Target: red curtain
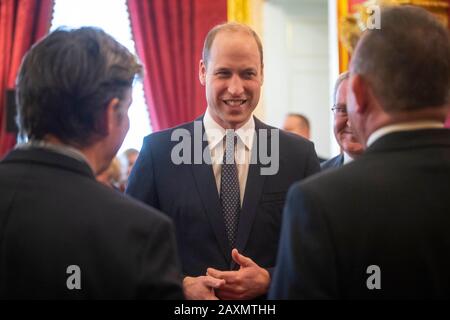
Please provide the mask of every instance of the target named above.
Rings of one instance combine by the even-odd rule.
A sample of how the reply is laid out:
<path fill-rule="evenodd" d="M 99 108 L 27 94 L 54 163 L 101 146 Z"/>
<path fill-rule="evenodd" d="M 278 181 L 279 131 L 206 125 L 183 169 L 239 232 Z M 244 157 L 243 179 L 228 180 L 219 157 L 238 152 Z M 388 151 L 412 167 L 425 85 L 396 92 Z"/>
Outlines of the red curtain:
<path fill-rule="evenodd" d="M 50 26 L 53 7 L 53 0 L 0 0 L 0 159 L 15 145 L 15 135 L 6 132 L 6 89 L 13 89 L 15 86 L 15 79 L 23 56 L 36 41 L 46 35 Z"/>
<path fill-rule="evenodd" d="M 449 113 L 446 121 L 445 126 L 448 128 L 450 128 L 450 113 Z M 449 20 L 447 21 L 449 21 L 448 26 L 450 30 L 450 5 L 448 11 L 448 16 Z M 450 4 L 450 0 L 448 0 L 449 6 Z"/>
<path fill-rule="evenodd" d="M 227 9 L 226 0 L 127 0 L 136 49 L 139 56 L 146 68 L 144 82 L 144 89 L 153 130 L 156 131 L 171 127 L 192 120 L 205 111 L 206 103 L 204 89 L 200 84 L 198 78 L 198 66 L 205 36 L 210 28 L 227 20 Z"/>

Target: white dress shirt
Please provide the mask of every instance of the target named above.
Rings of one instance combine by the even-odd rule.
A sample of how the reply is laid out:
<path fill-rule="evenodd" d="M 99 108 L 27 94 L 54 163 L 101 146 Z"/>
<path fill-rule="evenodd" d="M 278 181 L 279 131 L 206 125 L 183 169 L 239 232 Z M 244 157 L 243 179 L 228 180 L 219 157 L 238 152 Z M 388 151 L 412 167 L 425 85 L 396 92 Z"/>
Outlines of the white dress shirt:
<path fill-rule="evenodd" d="M 235 161 L 237 166 L 239 182 L 241 207 L 242 206 L 248 174 L 249 166 L 255 131 L 255 123 L 252 115 L 249 120 L 240 128 L 235 131 L 235 132 L 238 137 L 235 152 Z M 220 194 L 221 176 L 221 168 L 223 160 L 224 148 L 224 137 L 227 131 L 219 125 L 212 117 L 208 108 L 205 113 L 203 120 L 206 135 L 210 152 L 213 170 L 218 193 Z"/>
<path fill-rule="evenodd" d="M 355 159 L 353 158 L 349 155 L 349 154 L 344 151 L 343 154 L 344 157 L 343 164 L 347 164 L 353 161 Z"/>

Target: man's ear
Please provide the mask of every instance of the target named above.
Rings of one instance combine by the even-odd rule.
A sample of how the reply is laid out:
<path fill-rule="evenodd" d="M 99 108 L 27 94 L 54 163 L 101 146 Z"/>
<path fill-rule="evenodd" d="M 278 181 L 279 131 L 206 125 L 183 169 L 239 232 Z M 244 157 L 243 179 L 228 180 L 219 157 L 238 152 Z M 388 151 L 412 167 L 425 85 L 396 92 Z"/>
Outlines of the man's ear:
<path fill-rule="evenodd" d="M 106 123 L 105 127 L 107 131 L 106 134 L 108 134 L 114 130 L 117 125 L 118 119 L 118 114 L 117 114 L 119 106 L 119 100 L 118 98 L 114 98 L 112 99 L 111 99 L 107 106 L 106 111 Z"/>
<path fill-rule="evenodd" d="M 262 64 L 261 69 L 261 87 L 264 83 L 264 64 Z"/>
<path fill-rule="evenodd" d="M 354 110 L 358 113 L 362 113 L 365 112 L 368 106 L 369 92 L 368 84 L 366 80 L 359 74 L 356 74 L 351 78 L 350 83 L 350 90 L 353 92 L 354 98 L 356 101 L 356 110 Z"/>
<path fill-rule="evenodd" d="M 201 61 L 200 59 L 199 68 L 199 77 L 200 83 L 204 86 L 205 86 L 206 80 L 206 66 L 202 59 Z"/>

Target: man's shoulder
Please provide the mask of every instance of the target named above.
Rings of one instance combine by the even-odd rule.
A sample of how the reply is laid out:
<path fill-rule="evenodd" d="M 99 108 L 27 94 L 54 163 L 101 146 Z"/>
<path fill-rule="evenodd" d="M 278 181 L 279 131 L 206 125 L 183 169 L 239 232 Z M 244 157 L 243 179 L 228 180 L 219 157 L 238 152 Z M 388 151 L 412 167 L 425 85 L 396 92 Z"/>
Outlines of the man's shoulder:
<path fill-rule="evenodd" d="M 37 199 L 34 206 L 29 202 L 25 207 L 44 211 L 50 215 L 59 214 L 61 209 L 67 216 L 83 215 L 86 219 L 94 221 L 104 221 L 107 225 L 125 223 L 149 227 L 155 224 L 159 225 L 170 221 L 167 217 L 155 209 L 148 206 L 111 188 L 107 187 L 96 181 L 94 177 L 68 166 L 47 164 L 35 163 L 30 172 L 30 162 L 11 161 L 3 161 L 0 165 L 0 172 L 4 179 L 0 180 L 0 189 L 9 191 L 2 200 L 10 202 L 16 190 L 27 190 L 27 199 Z M 24 195 L 20 194 L 15 198 L 22 199 Z M 30 181 L 21 178 L 26 175 Z"/>
<path fill-rule="evenodd" d="M 284 131 L 280 129 L 279 131 L 280 143 L 284 143 L 290 145 L 294 145 L 299 146 L 305 148 L 313 148 L 313 142 L 293 133 Z"/>
<path fill-rule="evenodd" d="M 103 207 L 110 215 L 116 216 L 119 220 L 123 218 L 127 220 L 142 223 L 146 222 L 150 225 L 170 224 L 170 220 L 168 217 L 156 209 L 147 205 L 140 201 L 123 194 L 118 191 L 99 185 L 96 191 L 96 196 L 98 200 L 98 205 Z"/>
<path fill-rule="evenodd" d="M 70 188 L 77 191 L 77 197 L 70 198 L 70 204 L 77 199 L 86 203 L 82 207 L 90 211 L 92 215 L 102 218 L 105 214 L 109 217 L 108 222 L 115 221 L 119 223 L 125 222 L 148 227 L 152 225 L 159 225 L 169 223 L 170 219 L 155 208 L 149 206 L 140 201 L 126 195 L 119 191 L 106 186 L 98 182 L 94 179 L 89 179 L 78 177 L 74 177 L 70 180 L 71 184 Z"/>
<path fill-rule="evenodd" d="M 272 126 L 265 123 L 255 117 L 255 128 L 257 131 L 262 130 L 267 130 L 268 134 L 269 135 L 273 136 L 272 132 L 276 132 L 278 134 L 280 145 L 285 145 L 293 147 L 297 146 L 298 147 L 309 148 L 313 148 L 313 143 L 310 141 L 300 136 L 283 130 Z"/>
<path fill-rule="evenodd" d="M 154 132 L 148 135 L 144 139 L 144 144 L 156 144 L 160 143 L 164 146 L 171 141 L 178 142 L 178 139 L 186 133 L 193 134 L 196 126 L 200 129 L 202 129 L 202 120 L 197 119 L 193 121 L 184 123 L 177 126 Z M 202 133 L 200 130 L 200 134 Z"/>
<path fill-rule="evenodd" d="M 327 194 L 331 192 L 335 192 L 337 190 L 341 190 L 343 186 L 350 188 L 353 183 L 359 183 L 357 177 L 367 177 L 368 175 L 365 169 L 365 162 L 363 159 L 349 163 L 344 166 L 337 167 L 333 170 L 324 170 L 298 183 L 296 187 L 297 189 L 306 190 L 323 194 Z"/>

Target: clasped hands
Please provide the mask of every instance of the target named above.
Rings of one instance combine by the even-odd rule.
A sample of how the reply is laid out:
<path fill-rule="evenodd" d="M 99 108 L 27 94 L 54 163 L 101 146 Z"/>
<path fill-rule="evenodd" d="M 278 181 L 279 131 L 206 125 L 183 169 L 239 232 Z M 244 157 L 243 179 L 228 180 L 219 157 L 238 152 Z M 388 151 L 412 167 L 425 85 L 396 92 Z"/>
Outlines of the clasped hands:
<path fill-rule="evenodd" d="M 227 300 L 243 300 L 252 299 L 265 294 L 268 290 L 270 283 L 270 273 L 265 269 L 260 267 L 251 259 L 240 254 L 237 249 L 232 249 L 232 259 L 240 266 L 239 270 L 233 271 L 222 271 L 212 268 L 208 268 L 206 276 L 192 277 L 185 277 L 183 281 L 183 286 L 185 297 L 191 300 L 216 300 L 220 299 Z"/>

